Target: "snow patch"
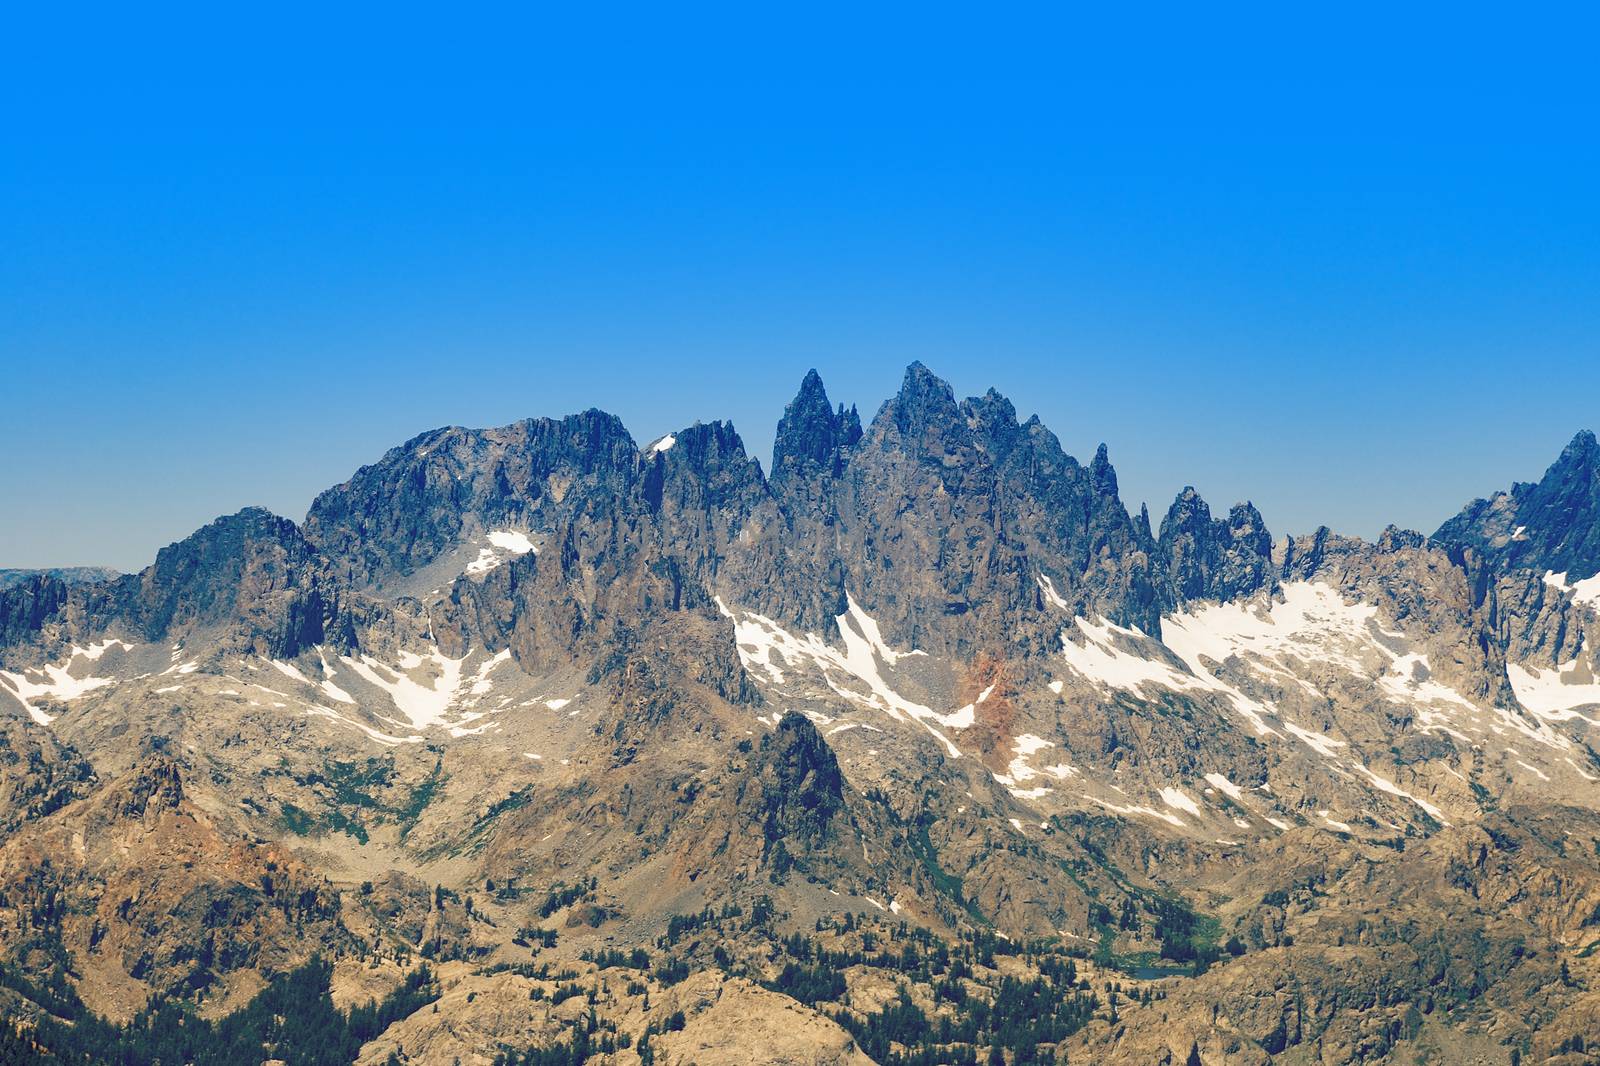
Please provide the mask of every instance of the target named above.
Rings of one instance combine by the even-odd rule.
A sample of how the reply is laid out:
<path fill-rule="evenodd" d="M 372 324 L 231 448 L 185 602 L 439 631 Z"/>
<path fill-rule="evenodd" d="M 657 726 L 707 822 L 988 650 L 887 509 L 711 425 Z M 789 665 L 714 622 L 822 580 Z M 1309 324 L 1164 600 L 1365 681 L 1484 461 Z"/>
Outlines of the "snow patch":
<path fill-rule="evenodd" d="M 1507 663 L 1507 673 L 1518 701 L 1531 712 L 1543 719 L 1556 722 L 1579 718 L 1591 725 L 1600 725 L 1600 720 L 1580 714 L 1576 708 L 1591 706 L 1600 712 L 1600 681 L 1576 658 L 1551 670 L 1542 670 L 1515 663 Z"/>
<path fill-rule="evenodd" d="M 488 533 L 488 539 L 492 545 L 520 556 L 537 550 L 527 535 L 523 532 L 510 530 L 495 530 Z"/>
<path fill-rule="evenodd" d="M 399 737 L 384 733 L 356 720 L 347 717 L 330 708 L 320 705 L 313 704 L 305 706 L 305 711 L 308 716 L 325 718 L 360 731 L 371 739 L 386 746 L 397 746 L 401 744 L 423 743 L 424 737 L 414 735 Z M 280 703 L 273 706 L 285 706 Z"/>
<path fill-rule="evenodd" d="M 1171 813 L 1145 806 L 1135 805 L 1121 806 L 1090 795 L 1084 794 L 1084 798 L 1106 810 L 1125 815 L 1142 815 L 1156 818 L 1180 828 L 1187 828 L 1186 823 L 1182 819 Z"/>
<path fill-rule="evenodd" d="M 1326 758 L 1335 758 L 1339 754 L 1337 749 L 1347 746 L 1347 742 L 1336 740 L 1316 731 L 1306 729 L 1292 723 L 1284 723 L 1287 730 Z"/>
<path fill-rule="evenodd" d="M 1356 765 L 1357 770 L 1364 774 L 1380 791 L 1410 801 L 1422 809 L 1437 821 L 1446 826 L 1450 824 L 1438 807 L 1405 791 L 1387 779 L 1377 774 L 1364 766 Z"/>
<path fill-rule="evenodd" d="M 1570 595 L 1575 603 L 1593 605 L 1600 603 L 1600 573 L 1574 582 L 1569 582 L 1567 572 L 1546 571 L 1543 577 L 1544 583 Z"/>
<path fill-rule="evenodd" d="M 1023 734 L 1015 738 L 1013 745 L 1014 758 L 1009 763 L 1006 774 L 992 774 L 995 780 L 1009 789 L 1014 796 L 1024 799 L 1037 799 L 1053 790 L 1042 785 L 1022 790 L 1015 786 L 1039 777 L 1043 773 L 1062 781 L 1076 772 L 1075 768 L 1065 763 L 1057 764 L 1038 770 L 1028 764 L 1028 757 L 1048 747 L 1053 747 L 1054 743 L 1031 734 Z"/>
<path fill-rule="evenodd" d="M 1216 773 L 1208 773 L 1203 777 L 1207 782 L 1233 800 L 1239 802 L 1242 798 L 1242 790 L 1223 775 Z"/>
<path fill-rule="evenodd" d="M 1167 787 L 1160 790 L 1160 795 L 1163 801 L 1167 806 L 1184 811 L 1198 818 L 1202 814 L 1197 803 L 1180 789 Z"/>
<path fill-rule="evenodd" d="M 1057 592 L 1051 579 L 1047 575 L 1039 574 L 1038 579 L 1038 584 L 1048 603 L 1054 608 L 1065 611 L 1070 611 L 1071 607 Z"/>
<path fill-rule="evenodd" d="M 1230 701 L 1238 712 L 1251 722 L 1258 735 L 1280 735 L 1264 720 L 1275 712 L 1214 677 L 1201 662 L 1199 655 L 1181 639 L 1189 632 L 1176 622 L 1171 627 L 1163 620 L 1163 639 L 1167 648 L 1188 668 L 1187 672 L 1167 662 L 1133 653 L 1118 645 L 1137 644 L 1148 639 L 1140 630 L 1121 627 L 1107 621 L 1096 624 L 1078 617 L 1074 623 L 1085 638 L 1084 645 L 1075 644 L 1062 634 L 1063 655 L 1074 670 L 1096 683 L 1141 694 L 1144 686 L 1151 685 L 1177 692 L 1209 692 L 1219 694 Z"/>
<path fill-rule="evenodd" d="M 82 657 L 92 661 L 98 660 L 110 644 L 122 642 L 113 641 L 88 649 L 73 647 L 61 664 L 47 664 L 37 669 L 17 672 L 0 671 L 0 682 L 9 688 L 33 720 L 41 725 L 48 725 L 55 717 L 34 706 L 32 701 L 41 697 L 56 701 L 71 701 L 95 690 L 114 684 L 114 679 L 94 676 L 74 677 L 71 672 L 75 659 Z"/>
<path fill-rule="evenodd" d="M 464 574 L 477 575 L 490 571 L 511 557 L 539 551 L 525 532 L 511 530 L 493 530 L 486 535 L 491 547 L 480 548 L 478 557 L 465 568 Z"/>
<path fill-rule="evenodd" d="M 1339 831 L 1348 833 L 1352 832 L 1352 827 L 1347 823 L 1331 818 L 1329 810 L 1319 810 L 1318 815 L 1329 826 Z"/>
<path fill-rule="evenodd" d="M 369 683 L 387 693 L 397 709 L 404 714 L 414 728 L 423 728 L 440 723 L 446 710 L 453 701 L 460 686 L 464 659 L 450 659 L 435 650 L 425 657 L 406 652 L 401 652 L 399 668 L 389 666 L 364 654 L 358 658 L 342 655 L 339 660 Z M 422 681 L 411 675 L 423 674 Z"/>
<path fill-rule="evenodd" d="M 744 610 L 736 614 L 719 597 L 716 601 L 721 612 L 734 621 L 737 650 L 745 669 L 759 669 L 775 684 L 785 684 L 785 670 L 809 664 L 817 669 L 832 692 L 857 705 L 882 711 L 897 721 L 912 721 L 922 725 L 943 745 L 951 758 L 961 758 L 961 752 L 940 729 L 968 729 L 975 721 L 975 705 L 969 705 L 944 714 L 899 694 L 884 675 L 884 668 L 896 666 L 902 659 L 926 654 L 918 650 L 898 651 L 887 644 L 876 621 L 847 593 L 845 612 L 834 619 L 844 646 L 843 653 L 811 632 L 800 638 L 765 616 Z"/>

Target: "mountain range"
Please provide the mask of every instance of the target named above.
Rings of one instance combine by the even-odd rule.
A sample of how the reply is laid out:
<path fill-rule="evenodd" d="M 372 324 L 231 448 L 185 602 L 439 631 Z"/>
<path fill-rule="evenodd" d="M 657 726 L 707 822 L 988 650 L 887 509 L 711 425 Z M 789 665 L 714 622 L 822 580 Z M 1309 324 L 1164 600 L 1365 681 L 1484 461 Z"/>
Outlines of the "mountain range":
<path fill-rule="evenodd" d="M 1588 1063 L 1600 1032 L 1600 443 L 1581 431 L 1541 477 L 1470 503 L 1431 534 L 1389 527 L 1374 543 L 1328 530 L 1277 539 L 1250 502 L 1217 511 L 1187 487 L 1159 520 L 1126 507 L 1105 445 L 1083 464 L 996 391 L 968 400 L 918 363 L 870 421 L 831 400 L 813 371 L 780 418 L 769 474 L 725 421 L 694 425 L 642 445 L 605 412 L 421 433 L 318 496 L 300 523 L 251 507 L 163 549 L 144 571 L 0 571 L 0 1003 L 19 1061 L 203 1061 L 229 1038 L 285 1063 L 963 1063 Z"/>

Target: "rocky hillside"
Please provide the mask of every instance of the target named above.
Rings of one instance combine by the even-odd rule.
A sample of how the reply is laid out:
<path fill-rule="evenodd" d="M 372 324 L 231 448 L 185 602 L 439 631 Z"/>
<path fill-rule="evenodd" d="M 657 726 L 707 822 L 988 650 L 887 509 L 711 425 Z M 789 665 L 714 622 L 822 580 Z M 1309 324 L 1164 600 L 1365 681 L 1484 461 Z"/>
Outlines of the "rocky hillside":
<path fill-rule="evenodd" d="M 1106 447 L 1083 464 L 997 392 L 965 400 L 919 363 L 868 422 L 809 373 L 779 421 L 770 476 L 727 423 L 696 424 L 642 445 L 604 412 L 421 434 L 320 495 L 302 524 L 253 508 L 216 520 L 132 575 L 33 573 L 0 583 L 0 1008 L 37 1061 L 204 1061 L 200 1048 L 249 1046 L 293 1062 L 959 1062 L 1252 1063 L 1583 1062 L 1600 1020 L 1600 662 L 1600 448 L 1580 433 L 1542 479 L 1472 503 L 1432 535 L 1391 528 L 1373 543 L 1323 530 L 1277 540 L 1249 501 L 1218 509 L 1184 488 L 1158 524 L 1127 509 Z M 318 1037 L 273 1019 L 314 1016 Z"/>

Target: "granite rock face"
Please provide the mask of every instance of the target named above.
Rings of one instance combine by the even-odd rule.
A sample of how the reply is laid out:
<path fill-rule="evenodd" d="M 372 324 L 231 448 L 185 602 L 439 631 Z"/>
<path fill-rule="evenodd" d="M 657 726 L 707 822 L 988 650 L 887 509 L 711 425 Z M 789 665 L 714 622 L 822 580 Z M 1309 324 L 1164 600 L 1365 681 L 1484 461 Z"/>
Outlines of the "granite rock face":
<path fill-rule="evenodd" d="M 46 623 L 58 614 L 67 601 L 70 585 L 46 573 L 33 573 L 28 577 L 0 590 L 0 644 L 14 645 L 30 638 L 41 630 Z"/>
<path fill-rule="evenodd" d="M 779 430 L 783 477 L 773 477 L 792 543 L 783 547 L 785 560 L 799 558 L 801 574 L 830 592 L 823 602 L 786 603 L 783 590 L 750 586 L 743 602 L 796 626 L 822 626 L 844 611 L 846 593 L 864 605 L 895 639 L 930 650 L 976 654 L 1002 633 L 1021 646 L 1044 649 L 1055 641 L 1042 584 L 1073 607 L 1122 622 L 1154 627 L 1161 601 L 1148 535 L 1141 533 L 1117 496 L 1116 479 L 1103 447 L 1087 470 L 1063 452 L 1056 438 L 1035 419 L 1019 425 L 1014 407 L 995 392 L 958 403 L 949 387 L 919 363 L 911 365 L 898 394 L 884 405 L 858 439 L 852 412 L 830 413 L 819 379 L 809 375 Z"/>
<path fill-rule="evenodd" d="M 1158 545 L 1168 576 L 1170 602 L 1177 603 L 1203 599 L 1230 600 L 1275 587 L 1278 578 L 1272 560 L 1272 539 L 1259 512 L 1248 501 L 1234 506 L 1226 520 L 1212 518 L 1208 505 L 1190 486 L 1177 497 L 1162 522 Z"/>
<path fill-rule="evenodd" d="M 185 539 L 161 550 L 150 568 L 103 583 L 69 585 L 44 575 L 0 593 L 0 623 L 12 644 L 86 642 L 105 637 L 151 643 L 215 638 L 229 652 L 250 652 L 273 658 L 291 658 L 316 645 L 353 646 L 353 619 L 343 613 L 351 596 L 293 522 L 256 507 L 216 520 Z"/>
<path fill-rule="evenodd" d="M 1519 569 L 1563 573 L 1575 581 L 1600 573 L 1600 445 L 1590 430 L 1578 433 L 1537 483 L 1517 483 L 1508 491 L 1474 501 L 1436 531 L 1431 540 L 1453 548 L 1473 550 L 1495 570 Z"/>
<path fill-rule="evenodd" d="M 1044 606 L 1043 582 L 1074 610 L 1152 629 L 1167 598 L 1152 540 L 1123 507 L 1104 447 L 1087 469 L 1074 461 L 1036 419 L 1019 426 L 1012 404 L 993 393 L 958 404 L 946 383 L 917 363 L 864 433 L 853 410 L 832 408 L 820 378 L 811 372 L 780 422 L 771 479 L 747 455 L 731 424 L 690 426 L 640 453 L 618 422 L 595 411 L 559 421 L 537 420 L 491 431 L 442 430 L 416 439 L 317 499 L 306 522 L 306 537 L 360 588 L 402 582 L 467 540 L 504 528 L 529 536 L 538 547 L 513 562 L 510 579 L 565 613 L 561 628 L 576 631 L 605 617 L 707 604 L 720 593 L 796 627 L 828 628 L 854 595 L 899 639 L 969 654 L 993 642 L 994 633 L 1020 634 L 1019 643 L 1045 649 L 1054 643 L 1054 624 Z M 474 618 L 522 616 L 525 604 L 485 603 L 492 589 L 463 592 Z"/>
<path fill-rule="evenodd" d="M 471 430 L 454 427 L 427 432 L 390 451 L 377 463 L 360 469 L 350 481 L 324 492 L 314 501 L 305 523 L 306 536 L 353 584 L 379 583 L 408 574 L 456 544 L 465 535 L 500 528 L 526 528 L 580 508 L 601 506 L 629 495 L 641 473 L 635 444 L 616 417 L 593 410 L 558 420 L 532 419 L 499 429 Z"/>

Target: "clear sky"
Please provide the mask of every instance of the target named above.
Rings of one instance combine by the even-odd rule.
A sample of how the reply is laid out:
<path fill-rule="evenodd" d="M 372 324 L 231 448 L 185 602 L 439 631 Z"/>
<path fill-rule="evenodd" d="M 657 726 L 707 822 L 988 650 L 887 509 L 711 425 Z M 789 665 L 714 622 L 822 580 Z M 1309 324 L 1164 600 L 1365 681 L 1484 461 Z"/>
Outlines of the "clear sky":
<path fill-rule="evenodd" d="M 595 9 L 593 21 L 507 17 L 452 5 L 424 18 L 393 6 L 343 14 L 272 6 L 231 14 L 61 6 L 64 16 L 12 13 L 0 38 L 0 431 L 0 566 L 104 564 L 130 570 L 213 516 L 255 503 L 300 519 L 314 494 L 418 431 L 443 424 L 487 425 L 598 406 L 620 414 L 641 443 L 698 419 L 731 418 L 765 466 L 776 421 L 808 366 L 868 418 L 917 358 L 971 396 L 992 385 L 1047 422 L 1080 459 L 1106 440 L 1130 507 L 1147 500 L 1156 515 L 1190 482 L 1217 507 L 1252 498 L 1276 535 L 1326 525 L 1371 537 L 1389 521 L 1430 530 L 1469 498 L 1539 474 L 1578 428 L 1600 429 L 1600 168 L 1592 25 L 1558 11 L 1510 8 L 1483 22 L 1465 6 L 1397 15 L 1397 5 L 1191 15 L 1144 7 L 1122 21 L 985 5 L 866 13 L 855 7 Z"/>

